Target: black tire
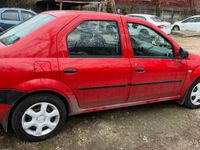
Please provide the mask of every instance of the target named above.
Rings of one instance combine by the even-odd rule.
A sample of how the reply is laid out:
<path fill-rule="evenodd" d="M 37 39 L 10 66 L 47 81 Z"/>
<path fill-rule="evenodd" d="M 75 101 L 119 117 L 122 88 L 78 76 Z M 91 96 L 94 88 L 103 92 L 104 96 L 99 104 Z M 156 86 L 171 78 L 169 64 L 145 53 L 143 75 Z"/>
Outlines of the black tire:
<path fill-rule="evenodd" d="M 25 140 L 29 141 L 34 142 L 45 140 L 52 137 L 58 133 L 64 125 L 66 121 L 67 117 L 67 111 L 65 106 L 63 102 L 56 96 L 51 94 L 47 94 L 43 93 L 45 94 L 35 94 L 30 96 L 26 98 L 20 103 L 18 104 L 14 110 L 12 115 L 11 122 L 13 129 L 17 136 L 22 139 Z M 45 135 L 38 136 L 34 136 L 30 134 L 29 134 L 23 129 L 22 124 L 22 118 L 26 110 L 35 104 L 39 104 L 37 103 L 48 103 L 54 105 L 57 109 L 59 113 L 60 116 L 59 117 L 58 122 L 55 128 L 49 133 Z M 32 118 L 31 119 L 32 121 Z M 43 128 L 42 129 L 43 131 Z"/>
<path fill-rule="evenodd" d="M 173 31 L 180 31 L 180 27 L 176 25 L 176 26 L 173 27 Z"/>
<path fill-rule="evenodd" d="M 195 86 L 200 83 L 200 79 L 197 79 L 191 86 L 188 91 L 185 99 L 184 105 L 189 108 L 194 109 L 200 108 L 200 103 L 199 105 L 195 105 L 193 104 L 191 94 L 193 90 L 197 90 L 193 88 L 197 87 Z"/>

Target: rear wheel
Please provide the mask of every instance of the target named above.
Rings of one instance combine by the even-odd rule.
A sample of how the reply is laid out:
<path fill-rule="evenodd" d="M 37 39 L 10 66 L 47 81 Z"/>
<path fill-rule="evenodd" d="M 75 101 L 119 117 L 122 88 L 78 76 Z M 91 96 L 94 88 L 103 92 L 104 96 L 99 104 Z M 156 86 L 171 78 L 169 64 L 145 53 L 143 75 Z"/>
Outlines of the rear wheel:
<path fill-rule="evenodd" d="M 11 120 L 13 129 L 17 135 L 21 138 L 25 140 L 32 141 L 39 141 L 47 139 L 53 136 L 63 127 L 66 120 L 67 112 L 64 104 L 58 97 L 51 94 L 35 94 L 35 95 L 25 98 L 21 103 L 17 105 L 13 113 Z"/>
<path fill-rule="evenodd" d="M 196 108 L 200 108 L 200 79 L 199 79 L 195 81 L 190 88 L 187 94 L 186 99 L 184 104 L 186 105 L 184 106 L 188 106 L 187 107 L 195 109 Z"/>

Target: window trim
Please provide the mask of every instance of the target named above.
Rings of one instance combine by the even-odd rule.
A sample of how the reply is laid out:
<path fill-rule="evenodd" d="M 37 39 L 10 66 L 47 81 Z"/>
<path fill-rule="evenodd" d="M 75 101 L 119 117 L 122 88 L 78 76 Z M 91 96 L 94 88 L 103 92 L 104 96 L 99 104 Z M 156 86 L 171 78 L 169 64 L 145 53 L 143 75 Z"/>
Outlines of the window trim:
<path fill-rule="evenodd" d="M 69 31 L 65 37 L 67 54 L 68 58 L 123 58 L 123 56 L 124 56 L 122 43 L 120 30 L 119 23 L 117 20 L 111 20 L 95 19 L 87 19 L 85 20 L 81 20 L 77 25 L 73 27 L 73 29 Z M 116 22 L 117 28 L 118 26 L 118 31 L 119 35 L 120 45 L 121 55 L 117 56 L 109 55 L 70 55 L 69 50 L 67 39 L 70 34 L 71 33 L 80 25 L 84 22 L 88 22 L 86 21 L 105 21 L 112 22 Z"/>
<path fill-rule="evenodd" d="M 1 13 L 1 18 L 2 20 L 11 21 L 20 21 L 20 17 L 19 12 L 18 10 L 6 10 Z M 14 20 L 10 19 L 6 19 L 2 17 L 3 14 L 7 12 L 8 11 L 13 11 L 17 12 L 18 18 L 19 19 Z"/>
<path fill-rule="evenodd" d="M 144 24 L 135 22 L 131 22 L 127 21 L 126 23 L 127 31 L 128 29 L 128 34 L 132 49 L 133 57 L 134 58 L 153 58 L 162 59 L 160 58 L 165 59 L 176 59 L 175 53 L 175 49 L 173 44 L 165 37 L 159 32 L 152 28 Z M 128 28 L 128 23 L 132 23 L 133 25 L 133 23 L 144 26 L 152 30 L 158 34 L 162 37 L 169 43 L 172 45 L 173 55 L 173 57 L 161 56 L 135 56 L 133 45 L 132 46 L 130 34 Z"/>

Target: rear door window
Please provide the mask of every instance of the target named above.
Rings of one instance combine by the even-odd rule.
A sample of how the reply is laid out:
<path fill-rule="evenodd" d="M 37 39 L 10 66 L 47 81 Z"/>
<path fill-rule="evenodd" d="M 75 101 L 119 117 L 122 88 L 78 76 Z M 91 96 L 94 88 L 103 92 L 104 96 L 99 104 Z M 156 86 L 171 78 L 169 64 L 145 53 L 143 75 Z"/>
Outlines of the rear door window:
<path fill-rule="evenodd" d="M 68 36 L 66 40 L 67 42 L 69 55 L 73 57 L 121 57 L 122 55 L 121 44 L 119 32 L 118 23 L 114 21 L 84 21 L 73 30 Z"/>
<path fill-rule="evenodd" d="M 7 20 L 20 21 L 19 14 L 17 10 L 7 10 L 3 12 L 1 16 L 2 21 L 3 20 Z"/>

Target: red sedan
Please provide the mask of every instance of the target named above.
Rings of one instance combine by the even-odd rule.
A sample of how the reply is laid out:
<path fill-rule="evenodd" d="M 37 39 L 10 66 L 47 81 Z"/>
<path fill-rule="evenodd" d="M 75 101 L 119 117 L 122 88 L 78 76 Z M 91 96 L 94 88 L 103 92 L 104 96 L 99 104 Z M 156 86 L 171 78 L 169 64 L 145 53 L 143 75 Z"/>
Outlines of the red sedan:
<path fill-rule="evenodd" d="M 53 11 L 40 14 L 25 22 L 7 31 L 0 35 L 0 121 L 6 131 L 10 123 L 18 137 L 31 141 L 40 141 L 54 136 L 63 126 L 68 116 L 95 111 L 109 109 L 138 105 L 169 100 L 175 100 L 184 105 L 190 108 L 200 108 L 200 57 L 184 50 L 170 37 L 155 26 L 145 21 L 140 19 L 112 14 L 90 12 L 70 11 Z"/>

